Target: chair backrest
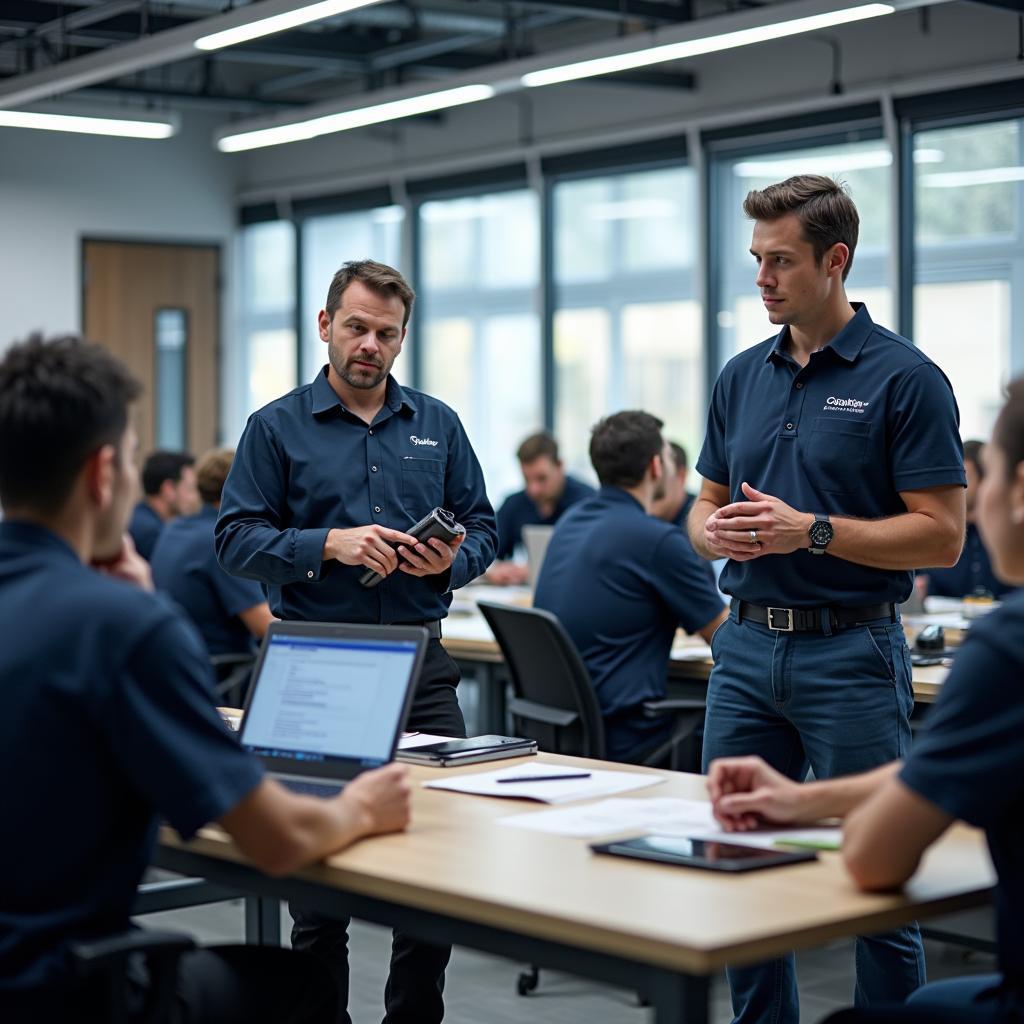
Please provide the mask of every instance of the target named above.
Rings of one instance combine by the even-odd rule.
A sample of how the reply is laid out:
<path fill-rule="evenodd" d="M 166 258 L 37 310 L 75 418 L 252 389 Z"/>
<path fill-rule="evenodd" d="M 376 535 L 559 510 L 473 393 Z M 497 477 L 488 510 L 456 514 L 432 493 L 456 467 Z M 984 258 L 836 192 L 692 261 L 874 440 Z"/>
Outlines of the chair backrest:
<path fill-rule="evenodd" d="M 556 616 L 543 610 L 480 602 L 478 606 L 495 636 L 508 666 L 516 698 L 510 705 L 517 731 L 536 740 L 542 749 L 552 752 L 597 758 L 605 758 L 604 728 L 600 708 L 588 673 L 573 642 Z"/>

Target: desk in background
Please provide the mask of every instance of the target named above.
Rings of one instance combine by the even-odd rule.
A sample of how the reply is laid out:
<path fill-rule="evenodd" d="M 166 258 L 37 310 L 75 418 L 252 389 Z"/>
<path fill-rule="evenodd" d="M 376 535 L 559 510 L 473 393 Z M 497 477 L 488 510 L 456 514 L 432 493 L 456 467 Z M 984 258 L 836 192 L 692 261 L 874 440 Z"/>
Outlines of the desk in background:
<path fill-rule="evenodd" d="M 654 1007 L 656 1024 L 707 1024 L 710 977 L 724 966 L 757 962 L 792 949 L 811 948 L 839 938 L 884 931 L 912 921 L 985 904 L 995 879 L 981 832 L 956 825 L 925 857 L 921 869 L 902 894 L 863 894 L 854 889 L 837 854 L 823 853 L 819 861 L 735 877 L 590 854 L 586 841 L 504 826 L 496 819 L 538 807 L 530 802 L 473 797 L 417 787 L 413 795 L 413 824 L 408 832 L 363 841 L 320 864 L 283 879 L 272 879 L 247 864 L 225 834 L 212 826 L 184 844 L 170 828 L 161 830 L 157 865 L 274 899 L 299 899 L 335 916 L 350 915 L 406 931 L 425 941 L 457 944 L 644 992 Z M 707 798 L 702 777 L 660 771 L 665 782 L 635 794 L 636 799 L 662 797 Z M 481 769 L 475 766 L 458 769 L 411 768 L 415 782 Z M 602 766 L 599 762 L 541 754 L 544 763 L 582 768 Z"/>

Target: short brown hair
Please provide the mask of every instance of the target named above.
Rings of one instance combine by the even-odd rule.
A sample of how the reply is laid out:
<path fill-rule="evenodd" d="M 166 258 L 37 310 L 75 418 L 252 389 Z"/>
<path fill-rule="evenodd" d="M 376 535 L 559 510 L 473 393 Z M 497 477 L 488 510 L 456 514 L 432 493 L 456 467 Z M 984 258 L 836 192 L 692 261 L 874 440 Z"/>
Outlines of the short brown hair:
<path fill-rule="evenodd" d="M 402 300 L 404 307 L 403 328 L 407 325 L 410 318 L 415 296 L 414 291 L 398 270 L 381 263 L 369 259 L 347 262 L 336 272 L 330 284 L 325 305 L 325 311 L 331 319 L 341 304 L 343 293 L 352 282 L 359 281 L 372 291 L 388 296 L 397 296 Z"/>
<path fill-rule="evenodd" d="M 215 504 L 220 502 L 224 485 L 233 461 L 234 451 L 226 448 L 211 450 L 202 455 L 196 465 L 196 480 L 198 489 L 203 502 L 207 504 Z"/>
<path fill-rule="evenodd" d="M 749 192 L 743 204 L 744 213 L 753 220 L 776 220 L 793 212 L 800 220 L 805 237 L 813 247 L 816 262 L 820 264 L 826 251 L 839 242 L 845 243 L 849 251 L 849 258 L 843 271 L 842 280 L 846 280 L 851 268 L 859 234 L 859 217 L 856 207 L 843 184 L 827 176 L 805 174 L 791 177 L 780 183 Z"/>
<path fill-rule="evenodd" d="M 525 464 L 530 463 L 538 458 L 546 456 L 555 462 L 559 462 L 559 451 L 558 444 L 553 436 L 545 432 L 539 432 L 528 437 L 522 442 L 517 450 L 517 457 L 520 463 Z"/>
<path fill-rule="evenodd" d="M 1007 390 L 1007 400 L 998 416 L 994 427 L 992 440 L 998 448 L 1002 450 L 1006 458 L 1008 479 L 1012 480 L 1016 475 L 1019 464 L 1024 461 L 1024 377 L 1018 377 L 1009 384 Z"/>
<path fill-rule="evenodd" d="M 591 461 L 601 485 L 624 488 L 636 486 L 641 482 L 652 458 L 663 453 L 664 443 L 661 432 L 663 421 L 643 411 L 623 411 L 602 419 L 592 429 L 589 451 Z"/>

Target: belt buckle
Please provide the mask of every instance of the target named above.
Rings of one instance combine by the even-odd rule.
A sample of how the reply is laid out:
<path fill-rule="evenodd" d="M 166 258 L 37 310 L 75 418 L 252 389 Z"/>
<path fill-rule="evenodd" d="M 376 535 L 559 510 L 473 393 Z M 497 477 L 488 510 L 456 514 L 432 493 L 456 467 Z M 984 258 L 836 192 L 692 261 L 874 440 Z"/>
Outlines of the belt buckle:
<path fill-rule="evenodd" d="M 767 624 L 769 629 L 778 632 L 794 632 L 793 613 L 792 609 L 786 608 L 767 607 L 768 620 Z M 784 614 L 787 616 L 786 625 L 775 625 L 775 614 Z"/>

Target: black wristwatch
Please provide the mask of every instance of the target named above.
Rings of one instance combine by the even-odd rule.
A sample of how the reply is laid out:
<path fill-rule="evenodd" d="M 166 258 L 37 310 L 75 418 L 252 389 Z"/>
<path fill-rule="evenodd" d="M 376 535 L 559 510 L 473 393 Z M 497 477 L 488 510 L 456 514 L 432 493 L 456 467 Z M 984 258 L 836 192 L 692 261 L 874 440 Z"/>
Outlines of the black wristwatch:
<path fill-rule="evenodd" d="M 827 514 L 815 514 L 815 519 L 808 531 L 810 542 L 810 553 L 816 555 L 824 554 L 828 544 L 832 541 L 834 534 L 834 529 Z"/>

